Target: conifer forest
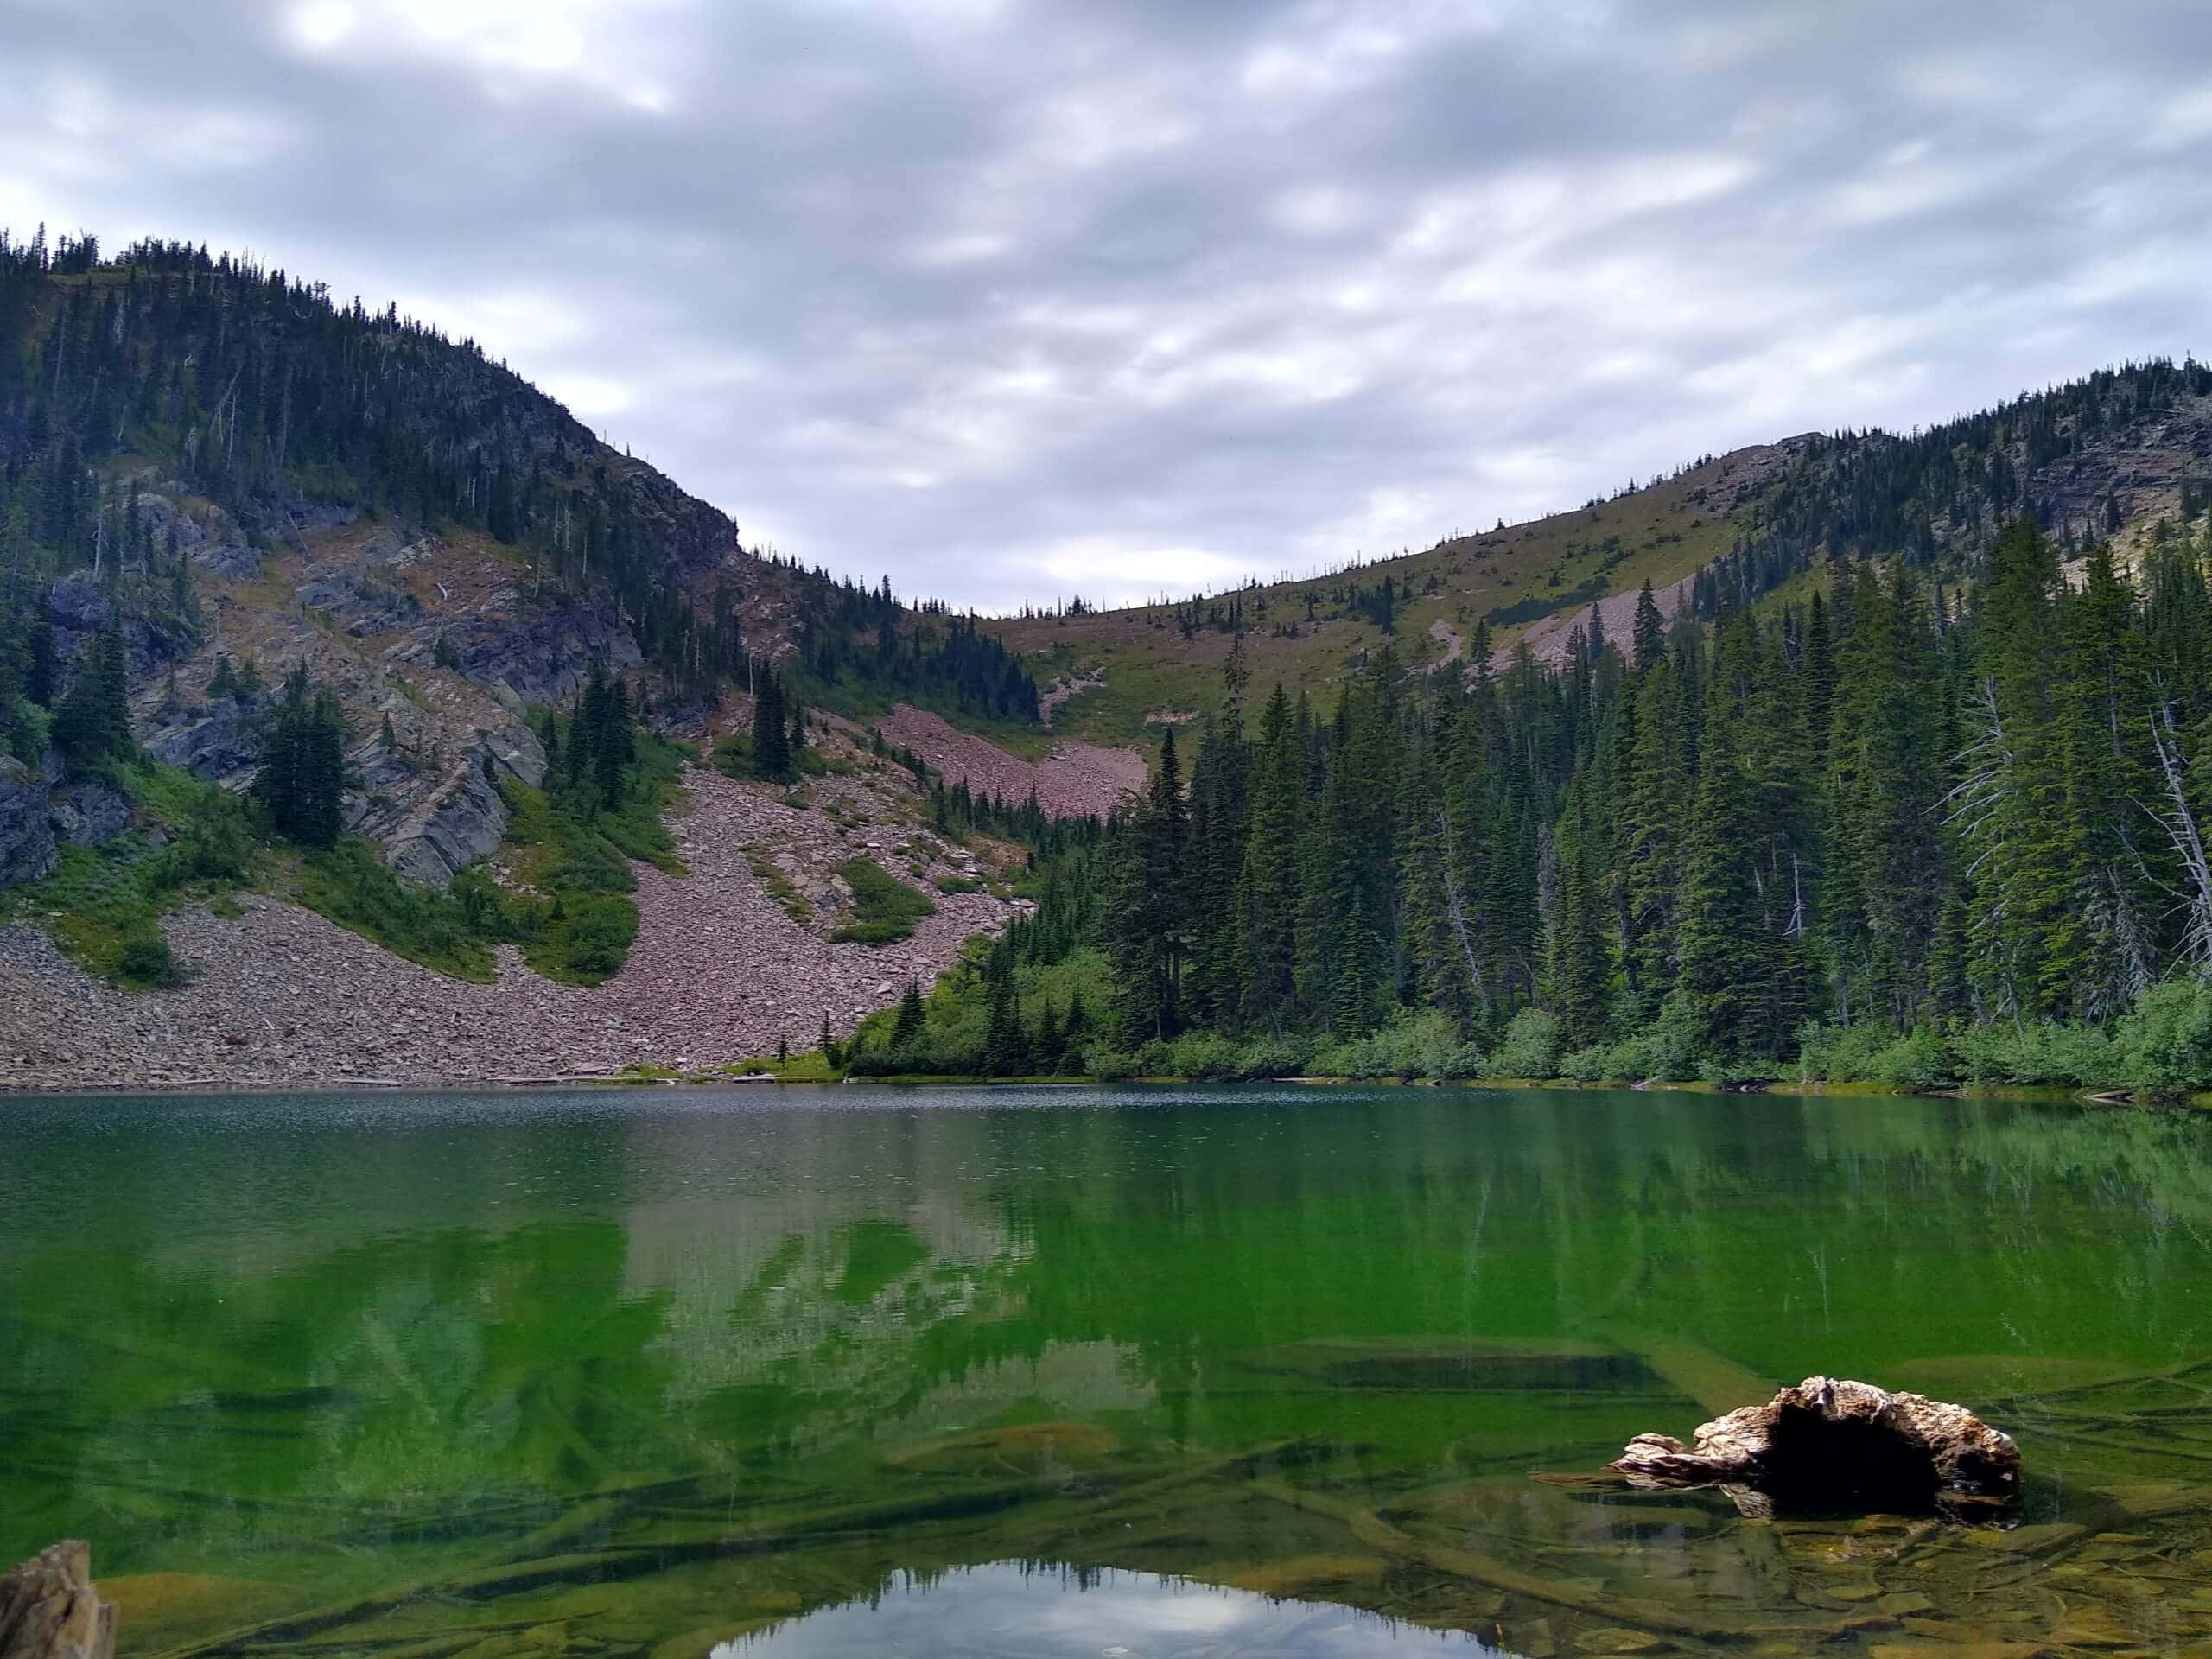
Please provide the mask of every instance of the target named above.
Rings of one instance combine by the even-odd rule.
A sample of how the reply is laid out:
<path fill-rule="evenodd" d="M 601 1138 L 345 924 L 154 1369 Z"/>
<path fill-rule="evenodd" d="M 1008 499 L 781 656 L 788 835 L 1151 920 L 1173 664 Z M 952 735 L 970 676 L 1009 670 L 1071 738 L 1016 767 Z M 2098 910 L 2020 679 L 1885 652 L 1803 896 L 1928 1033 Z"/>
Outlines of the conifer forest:
<path fill-rule="evenodd" d="M 2202 534 L 2162 531 L 2133 582 L 2094 540 L 2077 557 L 2024 516 L 2005 522 L 1971 584 L 1947 586 L 1906 556 L 1828 563 L 1780 601 L 1663 620 L 1646 585 L 1626 638 L 1607 638 L 1595 612 L 1575 628 L 1568 664 L 1547 671 L 1522 650 L 1497 661 L 1481 634 L 1465 666 L 1413 674 L 1386 645 L 1326 702 L 1275 686 L 1255 697 L 1241 650 L 1230 658 L 1221 708 L 1186 756 L 1170 729 L 1145 797 L 1045 886 L 1045 912 L 1006 948 L 1049 963 L 1090 940 L 1110 966 L 1116 1046 L 1090 1050 L 1093 1071 L 1216 1076 L 1319 1073 L 1756 1082 L 1807 1076 L 1938 1087 L 1966 1080 L 2203 1087 L 2212 961 L 2212 622 Z"/>

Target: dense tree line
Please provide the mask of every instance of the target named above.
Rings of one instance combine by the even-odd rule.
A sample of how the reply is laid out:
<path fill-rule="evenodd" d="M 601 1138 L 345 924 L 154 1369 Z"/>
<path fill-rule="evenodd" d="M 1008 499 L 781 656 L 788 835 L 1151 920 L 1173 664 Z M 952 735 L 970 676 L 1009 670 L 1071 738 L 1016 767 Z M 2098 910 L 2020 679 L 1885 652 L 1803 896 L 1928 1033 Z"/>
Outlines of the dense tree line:
<path fill-rule="evenodd" d="M 894 696 L 963 716 L 1035 724 L 1040 718 L 1039 689 L 1025 664 L 995 634 L 983 632 L 976 616 L 957 614 L 940 601 L 926 601 L 908 609 L 895 599 L 887 575 L 874 590 L 849 579 L 839 582 L 817 570 L 802 589 L 796 668 L 825 695 L 842 686 L 878 700 Z"/>
<path fill-rule="evenodd" d="M 1664 621 L 1647 586 L 1628 639 L 1607 639 L 1593 609 L 1557 671 L 1520 652 L 1501 667 L 1479 630 L 1468 664 L 1414 677 L 1384 648 L 1324 709 L 1274 688 L 1248 730 L 1241 652 L 1232 656 L 1222 712 L 1204 728 L 1186 787 L 1172 731 L 1144 801 L 1115 830 L 1090 932 L 1114 964 L 1114 1014 L 1123 1047 L 1209 1032 L 1231 1042 L 1356 1044 L 1413 1018 L 1469 1056 L 1494 1053 L 1540 1028 L 1551 1060 L 1581 1076 L 1640 1076 L 1695 1063 L 1714 1076 L 1772 1076 L 1846 1031 L 1859 1043 L 2107 1028 L 2167 983 L 2212 973 L 2212 619 L 2206 535 L 2162 531 L 2132 582 L 2101 541 L 2063 572 L 2060 543 L 2025 515 L 2011 519 L 1962 590 L 1929 582 L 1910 558 L 1845 562 L 1800 602 Z"/>

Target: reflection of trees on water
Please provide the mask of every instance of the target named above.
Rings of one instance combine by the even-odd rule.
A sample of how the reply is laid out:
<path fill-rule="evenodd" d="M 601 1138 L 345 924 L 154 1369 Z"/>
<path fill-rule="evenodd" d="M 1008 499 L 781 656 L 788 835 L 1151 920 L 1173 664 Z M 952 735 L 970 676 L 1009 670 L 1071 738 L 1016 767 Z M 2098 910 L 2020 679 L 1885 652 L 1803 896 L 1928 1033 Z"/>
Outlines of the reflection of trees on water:
<path fill-rule="evenodd" d="M 546 1116 L 512 1099 L 459 1111 L 347 1106 L 325 1127 L 301 1107 L 275 1130 L 251 1108 L 60 1120 L 0 1173 L 0 1434 L 22 1455 L 0 1475 L 0 1545 L 16 1552 L 94 1523 L 122 1549 L 256 1548 L 417 1526 L 428 1510 L 593 1491 L 657 1473 L 724 1471 L 739 1494 L 807 1459 L 857 1491 L 886 1450 L 1011 1417 L 1110 1421 L 1125 1439 L 1224 1451 L 1318 1435 L 1363 1445 L 1372 1468 L 1482 1473 L 1587 1459 L 1636 1429 L 1694 1422 L 1673 1376 L 1617 1366 L 1535 1371 L 1525 1355 L 1603 1353 L 1649 1335 L 1682 1339 L 1758 1373 L 1928 1366 L 1966 1397 L 2094 1368 L 2154 1368 L 2198 1345 L 2212 1258 L 2212 1167 L 2200 1124 L 2172 1116 L 1940 1103 L 1399 1091 L 1353 1096 L 1221 1095 L 1141 1111 L 746 1109 L 597 1101 Z M 57 1184 L 56 1168 L 97 1168 L 98 1181 Z"/>

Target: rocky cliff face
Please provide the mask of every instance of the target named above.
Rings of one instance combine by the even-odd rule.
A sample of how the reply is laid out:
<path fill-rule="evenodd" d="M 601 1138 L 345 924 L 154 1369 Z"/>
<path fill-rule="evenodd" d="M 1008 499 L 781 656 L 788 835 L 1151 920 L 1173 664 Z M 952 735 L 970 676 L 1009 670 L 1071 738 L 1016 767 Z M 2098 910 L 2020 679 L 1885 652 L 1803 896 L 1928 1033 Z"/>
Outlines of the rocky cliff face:
<path fill-rule="evenodd" d="M 385 837 L 389 862 L 402 874 L 432 886 L 446 887 L 461 870 L 487 856 L 499 847 L 511 817 L 494 779 L 506 778 L 534 788 L 543 784 L 547 764 L 542 745 L 527 727 L 517 721 L 482 736 L 464 753 L 460 777 L 445 791 L 417 809 Z"/>
<path fill-rule="evenodd" d="M 0 891 L 41 878 L 54 867 L 58 855 L 50 816 L 51 800 L 47 780 L 10 757 L 0 756 Z"/>

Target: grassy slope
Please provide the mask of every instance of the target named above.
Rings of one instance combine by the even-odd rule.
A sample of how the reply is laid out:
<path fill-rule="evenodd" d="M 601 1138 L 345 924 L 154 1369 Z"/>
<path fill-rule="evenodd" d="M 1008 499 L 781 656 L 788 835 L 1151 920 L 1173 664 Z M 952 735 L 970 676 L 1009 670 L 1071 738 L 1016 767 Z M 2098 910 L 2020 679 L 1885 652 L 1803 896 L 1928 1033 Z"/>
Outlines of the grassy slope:
<path fill-rule="evenodd" d="M 1465 641 L 1485 615 L 1531 601 L 1552 609 L 1586 603 L 1576 591 L 1630 592 L 1646 578 L 1660 588 L 1681 579 L 1727 550 L 1746 520 L 1748 489 L 1769 450 L 1740 451 L 1613 501 L 1441 543 L 1425 551 L 1368 565 L 1352 575 L 1269 585 L 1244 594 L 1245 644 L 1255 696 L 1280 681 L 1291 689 L 1325 692 L 1352 654 L 1382 644 L 1378 627 L 1330 602 L 1329 592 L 1351 579 L 1372 588 L 1388 575 L 1413 593 L 1398 608 L 1397 639 L 1400 653 L 1414 663 L 1436 661 L 1447 648 L 1431 631 L 1438 622 Z M 1056 714 L 1053 730 L 1110 742 L 1140 741 L 1154 711 L 1193 711 L 1212 706 L 1230 642 L 1227 632 L 1207 630 L 1183 639 L 1170 607 L 1154 606 L 1073 618 L 1019 619 L 1000 625 L 1009 645 L 1042 658 L 1054 673 L 1103 670 L 1105 684 L 1071 697 Z M 1492 631 L 1501 651 L 1528 627 L 1524 621 Z M 1294 619 L 1300 624 L 1299 638 L 1275 637 L 1269 630 Z M 1306 595 L 1316 598 L 1319 621 L 1305 622 Z"/>

